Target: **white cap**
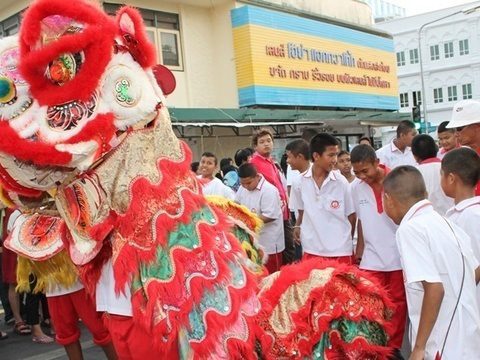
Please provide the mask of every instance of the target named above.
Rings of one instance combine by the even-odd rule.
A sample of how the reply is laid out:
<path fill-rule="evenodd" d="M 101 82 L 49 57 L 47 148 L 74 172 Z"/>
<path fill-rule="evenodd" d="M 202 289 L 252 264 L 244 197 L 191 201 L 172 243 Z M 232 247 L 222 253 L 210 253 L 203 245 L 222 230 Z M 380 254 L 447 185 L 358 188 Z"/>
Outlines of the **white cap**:
<path fill-rule="evenodd" d="M 454 128 L 461 127 L 477 123 L 480 123 L 480 102 L 475 100 L 463 100 L 456 103 L 453 108 L 451 120 L 446 127 L 449 128 Z"/>

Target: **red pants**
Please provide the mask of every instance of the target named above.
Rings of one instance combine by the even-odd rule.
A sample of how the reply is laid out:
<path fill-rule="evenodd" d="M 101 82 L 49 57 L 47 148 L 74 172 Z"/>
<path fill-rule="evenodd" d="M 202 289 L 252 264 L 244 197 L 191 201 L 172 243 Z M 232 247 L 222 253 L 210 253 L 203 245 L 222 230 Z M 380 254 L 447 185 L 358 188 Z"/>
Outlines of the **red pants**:
<path fill-rule="evenodd" d="M 405 330 L 407 314 L 407 306 L 406 299 L 403 276 L 403 272 L 401 270 L 385 272 L 365 270 L 376 278 L 380 283 L 389 293 L 391 299 L 395 306 L 394 313 L 391 321 L 393 330 L 393 333 L 388 345 L 399 350 L 402 345 Z"/>
<path fill-rule="evenodd" d="M 47 299 L 50 315 L 54 324 L 56 332 L 56 341 L 62 345 L 69 345 L 79 340 L 80 336 L 80 330 L 78 326 L 79 317 L 92 334 L 94 343 L 100 346 L 106 345 L 111 342 L 111 338 L 107 329 L 104 325 L 100 313 L 96 312 L 95 306 L 92 300 L 86 294 L 84 289 L 68 294 L 64 295 L 49 297 Z"/>
<path fill-rule="evenodd" d="M 265 266 L 270 274 L 275 273 L 273 272 L 279 271 L 283 264 L 283 252 L 279 252 L 281 253 L 271 254 L 268 255 L 268 260 Z"/>
<path fill-rule="evenodd" d="M 152 344 L 151 335 L 146 332 L 139 326 L 135 324 L 132 317 L 104 313 L 103 318 L 106 327 L 109 329 L 116 352 L 120 360 L 132 360 L 163 359 L 174 359 L 178 358 L 178 353 L 169 355 L 165 353 L 161 353 L 157 352 Z"/>
<path fill-rule="evenodd" d="M 329 257 L 317 255 L 312 254 L 304 253 L 302 257 L 302 260 L 307 260 L 315 258 L 320 259 L 337 261 L 337 262 L 350 265 L 354 264 L 352 257 L 352 256 Z"/>

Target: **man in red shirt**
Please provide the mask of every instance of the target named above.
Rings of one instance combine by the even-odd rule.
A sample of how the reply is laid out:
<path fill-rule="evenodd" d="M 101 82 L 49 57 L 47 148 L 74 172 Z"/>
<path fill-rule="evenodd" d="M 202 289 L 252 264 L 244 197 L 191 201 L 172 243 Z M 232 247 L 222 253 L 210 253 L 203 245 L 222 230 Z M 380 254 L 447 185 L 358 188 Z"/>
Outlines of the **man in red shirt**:
<path fill-rule="evenodd" d="M 455 104 L 452 113 L 452 119 L 447 126 L 447 128 L 454 128 L 456 129 L 459 142 L 461 146 L 468 146 L 480 154 L 480 103 L 479 101 L 468 99 L 470 100 L 462 100 Z M 480 182 L 476 188 L 476 195 L 480 195 Z"/>
<path fill-rule="evenodd" d="M 293 262 L 295 258 L 295 249 L 293 239 L 293 231 L 289 219 L 288 198 L 286 190 L 286 185 L 283 180 L 278 166 L 271 156 L 273 149 L 273 133 L 268 129 L 263 128 L 253 134 L 252 140 L 252 144 L 255 151 L 250 161 L 254 165 L 259 173 L 270 183 L 276 187 L 280 195 L 284 225 L 285 249 L 283 253 L 283 264 L 287 264 Z"/>

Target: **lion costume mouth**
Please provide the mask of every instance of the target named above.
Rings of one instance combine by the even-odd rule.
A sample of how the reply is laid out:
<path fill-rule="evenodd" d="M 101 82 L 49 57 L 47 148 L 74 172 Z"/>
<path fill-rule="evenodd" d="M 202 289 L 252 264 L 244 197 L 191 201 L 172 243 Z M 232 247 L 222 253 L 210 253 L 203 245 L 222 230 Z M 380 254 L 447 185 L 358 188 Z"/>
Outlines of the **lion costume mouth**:
<path fill-rule="evenodd" d="M 63 131 L 73 129 L 82 121 L 90 118 L 94 113 L 98 103 L 98 96 L 96 92 L 94 92 L 87 101 L 74 100 L 63 104 L 51 106 L 48 107 L 46 117 L 47 123 L 50 128 Z"/>

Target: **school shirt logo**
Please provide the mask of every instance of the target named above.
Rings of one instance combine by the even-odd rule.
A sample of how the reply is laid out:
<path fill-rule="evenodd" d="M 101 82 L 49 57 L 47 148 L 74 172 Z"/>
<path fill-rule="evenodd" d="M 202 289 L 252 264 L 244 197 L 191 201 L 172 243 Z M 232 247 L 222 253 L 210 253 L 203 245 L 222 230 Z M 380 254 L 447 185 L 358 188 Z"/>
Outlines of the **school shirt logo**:
<path fill-rule="evenodd" d="M 340 205 L 339 201 L 335 200 L 333 200 L 330 205 L 331 208 L 333 209 L 337 209 L 341 206 Z"/>

